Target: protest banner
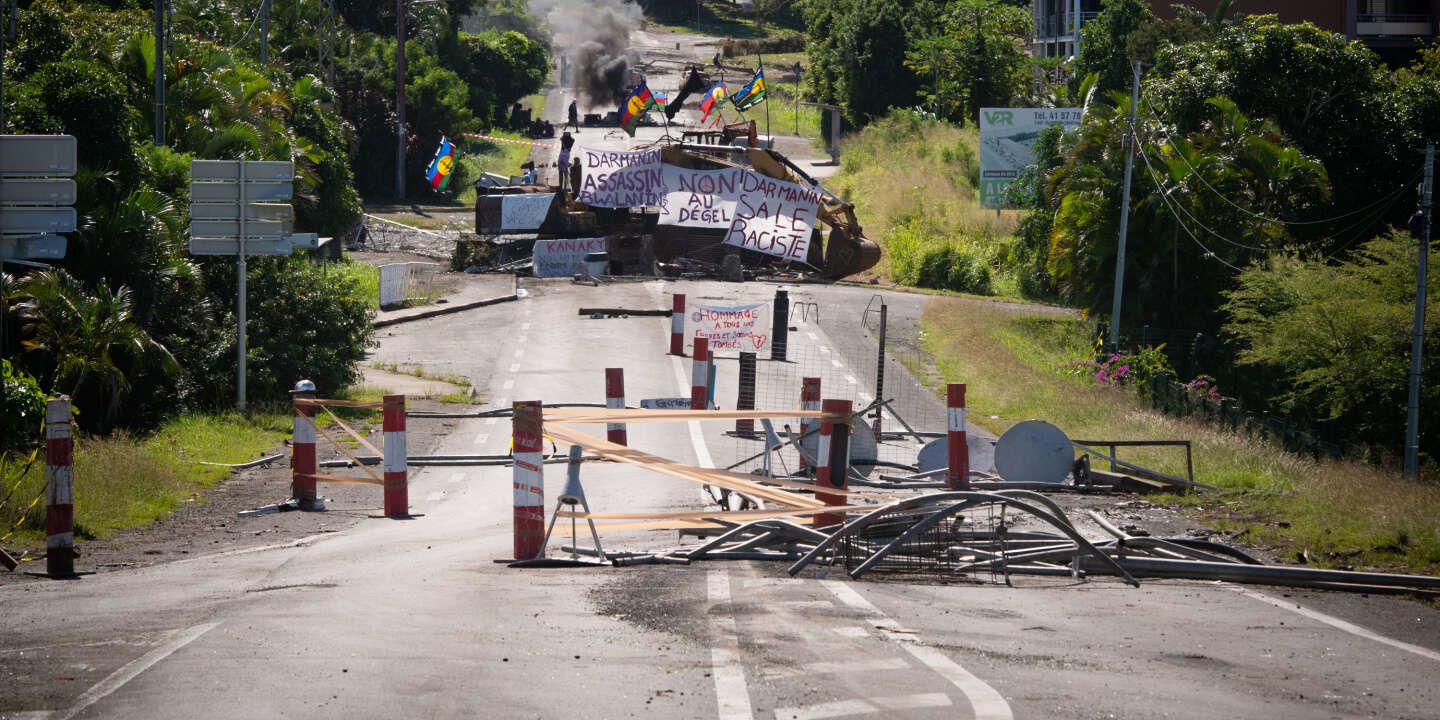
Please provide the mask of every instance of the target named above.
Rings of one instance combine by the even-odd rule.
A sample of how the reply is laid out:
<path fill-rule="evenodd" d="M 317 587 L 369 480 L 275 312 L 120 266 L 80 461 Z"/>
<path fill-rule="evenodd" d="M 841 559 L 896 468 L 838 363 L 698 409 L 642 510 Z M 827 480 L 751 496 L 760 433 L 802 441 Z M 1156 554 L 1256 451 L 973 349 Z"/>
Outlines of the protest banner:
<path fill-rule="evenodd" d="M 587 254 L 607 251 L 606 238 L 593 238 L 540 240 L 535 241 L 532 259 L 534 277 L 567 277 L 578 273 Z"/>
<path fill-rule="evenodd" d="M 501 231 L 533 231 L 541 227 L 555 198 L 555 193 L 542 193 L 501 196 Z"/>
<path fill-rule="evenodd" d="M 734 219 L 723 241 L 726 244 L 754 250 L 792 261 L 805 262 L 809 244 L 820 201 L 819 189 L 774 179 L 752 172 L 742 174 L 741 193 L 737 202 Z"/>
<path fill-rule="evenodd" d="M 661 207 L 659 224 L 692 227 L 727 229 L 731 226 L 741 186 L 741 176 L 745 171 L 739 168 L 728 168 L 712 170 L 697 170 L 665 164 L 662 170 L 665 193 Z"/>
<path fill-rule="evenodd" d="M 694 307 L 690 313 L 692 337 L 707 337 L 711 353 L 721 350 L 758 351 L 768 346 L 770 338 L 769 306 L 763 303 L 753 305 L 724 307 L 702 305 Z"/>
<path fill-rule="evenodd" d="M 664 192 L 661 157 L 658 149 L 634 151 L 591 149 L 582 149 L 579 154 L 583 171 L 577 201 L 594 207 L 623 208 L 661 205 Z"/>

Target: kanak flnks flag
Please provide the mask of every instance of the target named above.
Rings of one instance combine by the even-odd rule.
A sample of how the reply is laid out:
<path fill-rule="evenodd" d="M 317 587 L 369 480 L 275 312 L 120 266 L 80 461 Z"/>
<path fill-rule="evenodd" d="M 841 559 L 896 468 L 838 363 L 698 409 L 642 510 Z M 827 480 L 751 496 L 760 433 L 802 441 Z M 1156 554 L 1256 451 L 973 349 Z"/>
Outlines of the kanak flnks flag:
<path fill-rule="evenodd" d="M 765 100 L 766 91 L 763 73 L 763 67 L 761 67 L 750 81 L 729 99 L 735 108 L 742 111 L 757 105 Z"/>
<path fill-rule="evenodd" d="M 699 106 L 702 111 L 702 124 L 706 123 L 711 112 L 723 105 L 727 97 L 727 89 L 723 81 L 717 83 L 707 91 L 705 96 Z"/>
<path fill-rule="evenodd" d="M 633 91 L 619 110 L 619 119 L 622 129 L 629 135 L 633 137 L 641 118 L 647 110 L 656 104 L 654 97 L 645 83 L 641 82 Z"/>
<path fill-rule="evenodd" d="M 455 148 L 448 139 L 442 136 L 442 140 L 433 160 L 426 172 L 426 179 L 434 190 L 441 191 L 445 190 L 453 173 L 455 158 Z"/>

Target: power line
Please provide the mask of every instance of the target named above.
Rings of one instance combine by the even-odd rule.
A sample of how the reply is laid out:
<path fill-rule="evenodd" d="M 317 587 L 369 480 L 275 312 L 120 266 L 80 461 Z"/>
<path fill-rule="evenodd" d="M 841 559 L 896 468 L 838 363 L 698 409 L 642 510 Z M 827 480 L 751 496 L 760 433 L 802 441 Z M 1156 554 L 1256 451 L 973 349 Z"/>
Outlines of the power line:
<path fill-rule="evenodd" d="M 1360 232 L 1326 255 L 1324 259 L 1332 258 L 1351 245 L 1362 235 L 1363 231 L 1386 214 L 1403 197 L 1408 194 L 1409 182 L 1393 192 L 1357 211 L 1334 217 L 1330 222 L 1350 216 L 1366 210 L 1375 209 L 1373 213 L 1354 222 L 1325 237 L 1320 238 L 1315 242 L 1323 242 L 1335 239 L 1356 228 L 1361 228 Z M 1256 252 L 1272 252 L 1272 248 L 1259 247 L 1236 241 L 1215 231 L 1177 202 L 1175 204 L 1181 211 L 1209 234 L 1224 242 L 1239 248 Z M 1147 155 L 1141 152 L 1141 157 L 1146 163 L 1153 180 L 1162 193 L 1168 196 L 1168 192 L 1160 181 Z M 1271 219 L 1248 211 L 1225 198 L 1231 206 L 1246 212 L 1251 216 L 1262 220 L 1284 224 L 1294 224 Z M 1212 186 L 1211 191 L 1219 193 Z"/>
<path fill-rule="evenodd" d="M 1373 207 L 1382 203 L 1389 198 L 1383 197 L 1369 204 L 1342 214 L 1328 218 L 1306 221 L 1288 221 L 1270 217 L 1254 212 L 1236 203 L 1223 193 L 1211 185 L 1174 143 L 1174 137 L 1168 133 L 1164 136 L 1166 143 L 1177 150 L 1175 155 L 1179 157 L 1192 172 L 1192 176 L 1196 178 L 1202 185 L 1230 206 L 1254 218 L 1283 225 L 1298 226 L 1319 225 L 1332 223 L 1366 211 Z"/>
<path fill-rule="evenodd" d="M 1236 247 L 1254 252 L 1270 252 L 1269 248 L 1254 246 L 1239 242 L 1220 234 L 1201 221 L 1176 201 L 1175 206 L 1195 223 L 1212 236 Z M 1163 200 L 1169 205 L 1170 201 L 1169 192 L 1163 184 L 1150 161 L 1147 154 L 1140 153 L 1142 159 L 1145 163 L 1153 182 L 1155 183 Z"/>
<path fill-rule="evenodd" d="M 1236 266 L 1226 261 L 1204 244 L 1190 229 L 1180 217 L 1176 211 L 1176 207 L 1171 205 L 1170 195 L 1162 190 L 1158 194 L 1166 208 L 1170 211 L 1180 229 L 1184 230 L 1186 235 L 1204 252 L 1206 256 L 1212 258 L 1236 272 L 1243 272 L 1242 268 Z M 1145 159 L 1147 170 L 1159 188 L 1160 184 L 1153 167 L 1142 152 L 1141 156 Z M 1215 232 L 1206 227 L 1206 231 Z"/>

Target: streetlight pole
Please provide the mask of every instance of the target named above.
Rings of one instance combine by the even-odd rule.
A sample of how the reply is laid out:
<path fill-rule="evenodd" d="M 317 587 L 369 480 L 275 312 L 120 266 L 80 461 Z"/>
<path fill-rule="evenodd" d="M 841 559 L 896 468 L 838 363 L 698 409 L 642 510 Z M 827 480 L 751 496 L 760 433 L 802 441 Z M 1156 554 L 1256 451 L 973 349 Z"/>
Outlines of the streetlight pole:
<path fill-rule="evenodd" d="M 1133 65 L 1132 91 L 1129 126 L 1125 139 L 1126 155 L 1120 222 L 1110 327 L 1109 332 L 1109 344 L 1111 352 L 1118 352 L 1118 344 L 1125 269 L 1125 255 L 1128 231 L 1132 178 L 1136 139 L 1135 130 L 1136 126 L 1140 81 L 1140 62 L 1136 61 Z"/>
<path fill-rule="evenodd" d="M 405 87 L 406 65 L 405 48 L 406 26 L 406 0 L 396 0 L 397 26 L 396 75 L 396 115 L 397 119 L 396 132 L 397 136 L 395 182 L 395 193 L 397 200 L 403 200 L 405 196 L 405 181 L 406 129 Z"/>

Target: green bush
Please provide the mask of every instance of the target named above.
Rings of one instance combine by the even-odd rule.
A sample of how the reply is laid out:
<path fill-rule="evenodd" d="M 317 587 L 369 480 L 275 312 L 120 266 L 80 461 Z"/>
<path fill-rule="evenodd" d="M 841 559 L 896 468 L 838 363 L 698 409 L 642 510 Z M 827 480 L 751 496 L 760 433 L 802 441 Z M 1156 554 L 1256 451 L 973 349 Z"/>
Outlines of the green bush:
<path fill-rule="evenodd" d="M 953 244 L 925 249 L 920 257 L 917 270 L 916 285 L 921 287 L 984 295 L 992 293 L 991 272 L 981 256 L 972 251 Z"/>
<path fill-rule="evenodd" d="M 8 360 L 0 359 L 0 453 L 19 451 L 38 446 L 43 436 L 42 427 L 46 397 L 35 378 L 20 370 L 14 368 Z"/>

